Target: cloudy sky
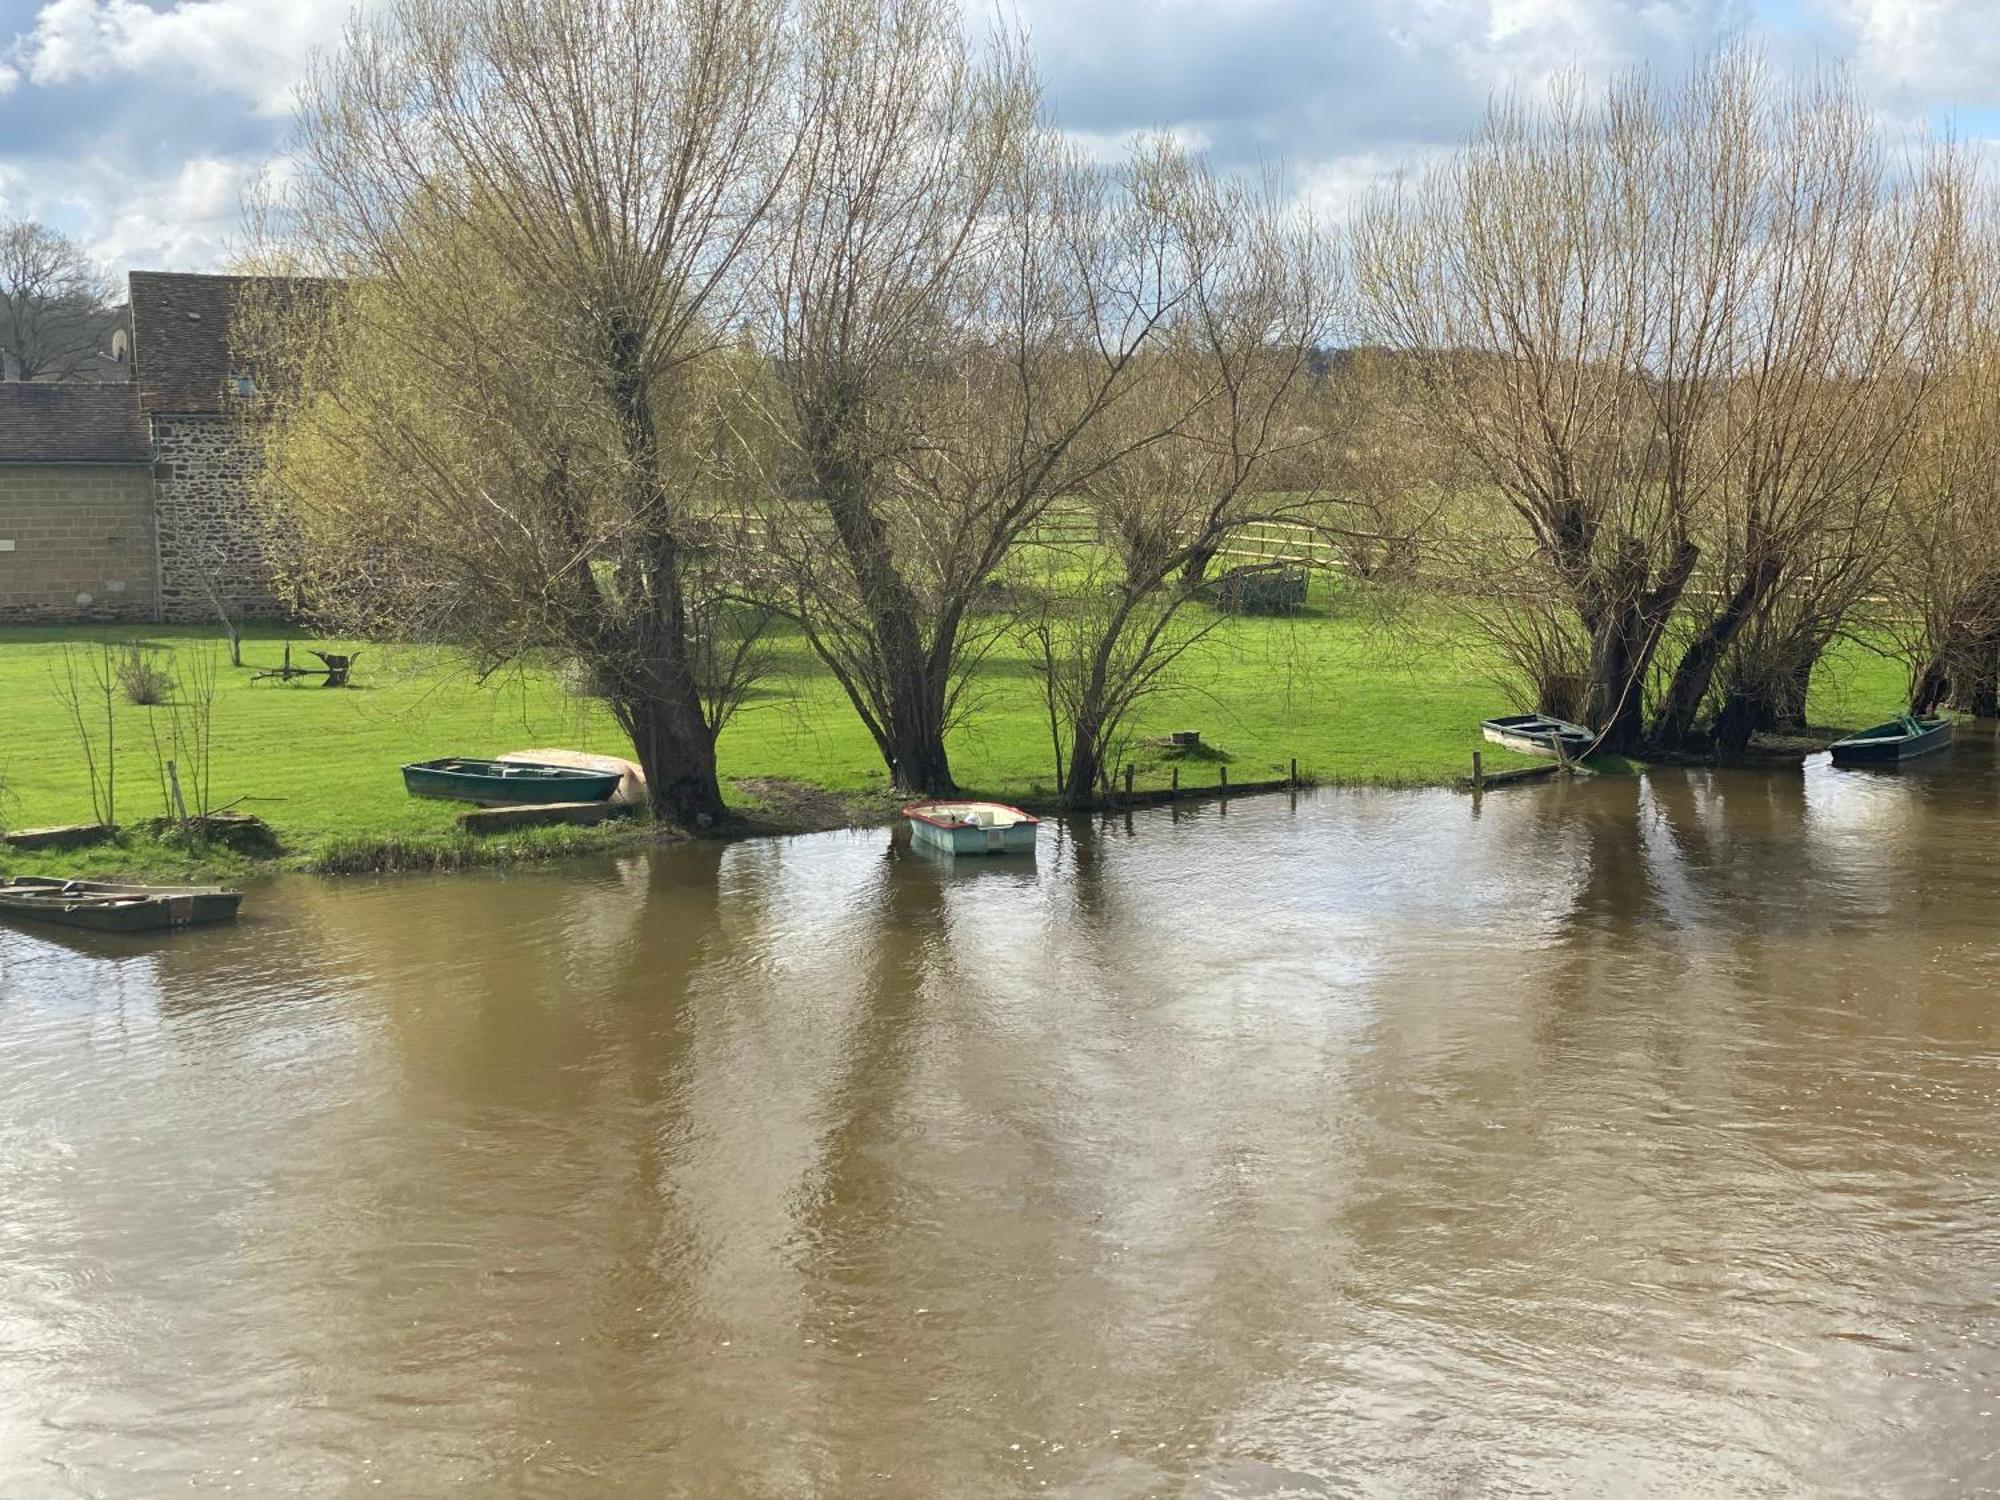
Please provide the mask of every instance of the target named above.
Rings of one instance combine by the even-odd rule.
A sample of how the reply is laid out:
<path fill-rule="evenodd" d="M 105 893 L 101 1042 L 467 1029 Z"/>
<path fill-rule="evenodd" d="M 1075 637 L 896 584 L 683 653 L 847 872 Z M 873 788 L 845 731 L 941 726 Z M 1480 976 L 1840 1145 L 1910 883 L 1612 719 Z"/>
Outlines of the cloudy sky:
<path fill-rule="evenodd" d="M 1605 73 L 1638 62 L 1673 68 L 1730 36 L 1757 36 L 1781 63 L 1841 62 L 1853 69 L 1889 128 L 1949 126 L 1965 137 L 2000 138 L 2000 0 L 1011 0 L 1028 24 L 1064 125 L 1107 146 L 1142 128 L 1172 127 L 1228 163 L 1278 162 L 1297 189 L 1337 205 L 1358 185 L 1464 133 L 1494 89 L 1534 83 L 1567 66 Z M 221 263 L 231 250 L 243 187 L 287 140 L 290 89 L 312 51 L 333 41 L 353 0 L 0 0 L 0 216 L 35 215 L 70 232 L 111 268 L 205 269 Z"/>

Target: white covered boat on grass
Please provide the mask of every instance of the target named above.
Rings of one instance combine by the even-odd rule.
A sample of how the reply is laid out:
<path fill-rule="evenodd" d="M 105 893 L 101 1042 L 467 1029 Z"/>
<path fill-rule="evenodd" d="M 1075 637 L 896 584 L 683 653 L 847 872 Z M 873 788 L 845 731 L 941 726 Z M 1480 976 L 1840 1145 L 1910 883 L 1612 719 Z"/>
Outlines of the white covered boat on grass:
<path fill-rule="evenodd" d="M 984 801 L 932 801 L 906 805 L 902 810 L 910 826 L 914 844 L 948 854 L 1034 853 L 1040 820 L 1016 807 Z"/>

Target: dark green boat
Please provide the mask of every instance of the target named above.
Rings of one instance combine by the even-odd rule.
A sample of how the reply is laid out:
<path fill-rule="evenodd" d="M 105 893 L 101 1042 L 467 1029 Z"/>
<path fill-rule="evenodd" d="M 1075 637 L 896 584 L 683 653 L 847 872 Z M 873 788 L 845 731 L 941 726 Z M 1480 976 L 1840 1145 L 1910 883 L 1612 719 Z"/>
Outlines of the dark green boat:
<path fill-rule="evenodd" d="M 218 887 L 163 887 L 82 880 L 20 877 L 0 881 L 0 914 L 98 931 L 123 932 L 154 931 L 233 919 L 241 903 L 242 893 Z"/>
<path fill-rule="evenodd" d="M 1948 718 L 1919 719 L 1907 714 L 1894 720 L 1865 729 L 1835 742 L 1830 748 L 1834 763 L 1844 765 L 1893 764 L 1946 750 L 1952 742 L 1953 722 Z"/>
<path fill-rule="evenodd" d="M 508 806 L 527 804 L 606 801 L 620 784 L 620 773 L 594 771 L 536 763 L 453 757 L 405 765 L 402 770 L 407 790 L 413 795 Z"/>

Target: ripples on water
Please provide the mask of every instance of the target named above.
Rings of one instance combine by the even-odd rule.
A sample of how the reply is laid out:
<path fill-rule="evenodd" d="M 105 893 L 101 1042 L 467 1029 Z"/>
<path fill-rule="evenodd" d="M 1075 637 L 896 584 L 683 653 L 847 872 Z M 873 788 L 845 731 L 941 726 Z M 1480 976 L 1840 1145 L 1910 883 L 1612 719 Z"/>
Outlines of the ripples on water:
<path fill-rule="evenodd" d="M 1488 795 L 1318 793 L 1047 831 L 1038 864 L 941 868 L 880 831 L 690 849 L 552 871 L 264 887 L 238 926 L 147 943 L 0 932 L 0 1495 L 394 1492 L 880 1495 L 1990 1494 L 2000 1465 L 1994 880 L 1999 786 L 1989 742 L 1972 738 L 1945 764 L 1883 774 L 1671 774 Z"/>

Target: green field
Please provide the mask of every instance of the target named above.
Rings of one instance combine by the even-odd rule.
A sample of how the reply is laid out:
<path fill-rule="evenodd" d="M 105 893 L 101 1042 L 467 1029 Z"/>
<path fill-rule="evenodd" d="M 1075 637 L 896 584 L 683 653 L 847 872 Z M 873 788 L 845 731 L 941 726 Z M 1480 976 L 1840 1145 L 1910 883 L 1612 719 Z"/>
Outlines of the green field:
<path fill-rule="evenodd" d="M 448 651 L 363 644 L 350 690 L 249 680 L 254 670 L 323 642 L 259 629 L 248 634 L 243 671 L 223 665 L 213 720 L 211 799 L 263 817 L 298 862 L 312 863 L 393 840 L 419 846 L 453 838 L 457 806 L 407 797 L 397 769 L 408 760 L 552 745 L 629 754 L 602 705 L 566 693 L 551 673 L 520 669 L 482 680 Z M 1408 633 L 1386 631 L 1362 594 L 1325 591 L 1305 614 L 1289 619 L 1227 619 L 1177 667 L 1173 689 L 1145 703 L 1137 735 L 1196 728 L 1217 754 L 1179 762 L 1182 785 L 1270 779 L 1297 760 L 1301 773 L 1328 784 L 1434 784 L 1466 774 L 1481 718 L 1506 706 L 1488 665 L 1470 651 L 1412 646 Z M 781 827 L 787 781 L 887 809 L 891 794 L 872 744 L 835 684 L 797 640 L 777 641 L 771 671 L 720 740 L 721 765 L 732 803 Z M 176 627 L 116 629 L 0 629 L 0 824 L 17 828 L 89 820 L 92 801 L 74 730 L 53 685 L 65 645 L 95 652 L 101 640 L 147 640 L 174 654 L 223 650 L 218 631 Z M 1033 667 L 1021 650 L 1003 642 L 976 672 L 950 746 L 956 776 L 967 789 L 1025 799 L 1048 796 L 1054 777 L 1048 730 Z M 1822 723 L 1862 723 L 1896 708 L 1904 682 L 1900 665 L 1852 650 L 1828 668 L 1815 688 L 1814 717 Z M 148 717 L 164 727 L 165 708 L 139 707 L 120 698 L 115 712 L 118 821 L 131 826 L 165 811 Z M 145 843 L 63 855 L 0 852 L 7 873 L 215 865 L 209 854 L 184 863 Z M 589 847 L 620 834 L 556 830 L 508 840 L 514 852 Z M 1170 762 L 1142 746 L 1132 752 L 1139 787 L 1166 785 Z M 1487 746 L 1489 767 L 1515 759 Z"/>

